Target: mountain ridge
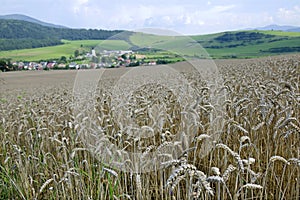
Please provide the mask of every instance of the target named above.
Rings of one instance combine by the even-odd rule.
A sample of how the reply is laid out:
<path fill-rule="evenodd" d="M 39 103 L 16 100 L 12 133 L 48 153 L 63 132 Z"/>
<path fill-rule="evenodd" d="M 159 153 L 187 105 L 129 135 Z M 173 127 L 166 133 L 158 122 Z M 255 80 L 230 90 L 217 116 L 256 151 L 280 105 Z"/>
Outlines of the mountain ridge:
<path fill-rule="evenodd" d="M 20 20 L 28 22 L 35 23 L 40 25 L 49 27 L 54 28 L 69 28 L 67 27 L 62 25 L 58 25 L 42 21 L 32 17 L 26 15 L 20 14 L 10 14 L 8 15 L 0 15 L 0 19 L 5 19 L 16 20 Z"/>
<path fill-rule="evenodd" d="M 254 28 L 249 29 L 251 28 L 247 29 L 250 30 L 262 30 L 269 31 L 271 30 L 276 31 L 293 32 L 300 32 L 300 27 L 295 26 L 283 25 L 271 24 L 266 26 Z"/>

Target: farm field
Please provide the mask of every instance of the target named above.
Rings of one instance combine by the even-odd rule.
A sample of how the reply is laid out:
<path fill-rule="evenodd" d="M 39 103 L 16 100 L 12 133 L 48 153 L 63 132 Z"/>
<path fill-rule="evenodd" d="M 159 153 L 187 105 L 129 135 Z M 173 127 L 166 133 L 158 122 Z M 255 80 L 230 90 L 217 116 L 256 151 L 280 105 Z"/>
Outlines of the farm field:
<path fill-rule="evenodd" d="M 110 69 L 102 70 L 31 71 L 0 73 L 0 199 L 189 199 L 300 199 L 300 54 L 287 55 L 252 59 L 199 60 L 195 62 L 181 62 L 167 66 L 178 72 L 178 77 L 174 77 L 174 73 L 159 74 L 161 82 L 128 87 L 127 82 L 137 83 L 141 80 L 146 81 L 147 74 L 151 74 L 151 69 L 160 69 L 164 66 Z M 215 62 L 220 78 L 213 84 L 193 67 L 201 65 L 210 68 Z M 88 101 L 83 94 L 92 94 L 93 104 Z M 127 79 L 131 69 L 142 74 L 134 73 Z M 98 81 L 93 91 L 92 79 Z M 98 74 L 102 74 L 101 79 L 97 79 Z"/>

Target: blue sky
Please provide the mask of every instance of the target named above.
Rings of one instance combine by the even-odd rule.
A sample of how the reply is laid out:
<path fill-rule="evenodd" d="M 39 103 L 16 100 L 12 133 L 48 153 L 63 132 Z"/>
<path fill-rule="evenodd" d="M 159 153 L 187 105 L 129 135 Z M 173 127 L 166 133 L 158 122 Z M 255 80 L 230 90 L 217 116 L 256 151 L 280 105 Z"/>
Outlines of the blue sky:
<path fill-rule="evenodd" d="M 125 0 L 43 0 L 0 0 L 1 5 L 0 10 L 0 14 L 23 14 L 48 22 L 75 28 L 119 29 L 134 30 L 145 28 L 161 28 L 175 31 L 181 34 L 201 34 L 217 32 L 229 30 L 236 30 L 253 27 L 259 27 L 271 24 L 288 25 L 300 26 L 300 0 L 196 0 Z"/>

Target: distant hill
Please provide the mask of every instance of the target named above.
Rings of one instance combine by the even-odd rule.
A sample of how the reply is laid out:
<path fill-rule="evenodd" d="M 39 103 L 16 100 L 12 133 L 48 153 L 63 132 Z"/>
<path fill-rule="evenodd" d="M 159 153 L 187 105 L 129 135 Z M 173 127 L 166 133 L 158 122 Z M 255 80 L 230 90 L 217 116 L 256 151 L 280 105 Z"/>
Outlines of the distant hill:
<path fill-rule="evenodd" d="M 0 19 L 0 50 L 9 50 L 31 48 L 50 46 L 62 44 L 61 39 L 72 40 L 104 40 L 112 37 L 124 31 L 116 30 L 112 31 L 108 30 L 88 29 L 80 29 L 62 28 L 58 28 L 40 25 L 41 24 L 21 20 L 5 19 Z M 127 33 L 130 34 L 130 32 Z"/>
<path fill-rule="evenodd" d="M 100 41 L 110 39 L 106 43 L 105 49 L 113 48 L 113 50 L 118 49 L 130 49 L 132 50 L 144 48 L 146 46 L 155 49 L 169 49 L 175 52 L 184 52 L 184 55 L 194 56 L 198 49 L 193 49 L 195 44 L 201 44 L 213 58 L 248 58 L 260 56 L 275 55 L 285 53 L 295 53 L 300 52 L 300 27 L 272 25 L 246 31 L 232 31 L 206 35 L 190 36 L 194 40 L 188 44 L 183 43 L 179 37 L 172 36 L 172 37 L 134 33 L 129 31 L 115 30 L 83 29 L 77 29 L 67 28 L 60 26 L 41 25 L 41 21 L 22 15 L 9 15 L 0 17 L 0 57 L 5 58 L 10 58 L 14 57 L 17 51 L 7 51 L 12 50 L 26 49 L 25 52 L 30 52 L 33 48 L 55 46 L 61 47 L 70 48 L 64 40 L 94 40 L 98 45 Z M 80 47 L 85 41 L 79 41 Z M 20 19 L 6 19 L 15 17 Z M 120 46 L 115 44 L 123 44 Z M 182 48 L 187 46 L 190 48 Z"/>
<path fill-rule="evenodd" d="M 110 50 L 131 50 L 138 51 L 142 54 L 150 53 L 150 56 L 154 54 L 158 56 L 165 55 L 166 51 L 187 57 L 207 58 L 207 54 L 213 58 L 253 58 L 265 56 L 293 53 L 300 53 L 300 32 L 266 31 L 233 31 L 204 35 L 187 36 L 187 38 L 180 36 L 169 36 L 151 35 L 143 33 L 122 32 L 126 35 L 122 37 L 114 38 L 114 40 L 98 41 L 100 40 L 78 40 L 76 41 L 62 40 L 64 44 L 57 46 L 8 51 L 0 51 L 0 59 L 10 59 L 13 61 L 32 61 L 60 59 L 61 55 L 67 57 L 74 54 L 75 49 L 84 49 L 88 51 L 92 48 Z M 204 52 L 200 47 L 204 48 Z"/>
<path fill-rule="evenodd" d="M 300 32 L 300 26 L 299 28 L 294 28 L 286 30 L 289 32 Z"/>
<path fill-rule="evenodd" d="M 25 15 L 19 14 L 12 14 L 10 15 L 0 15 L 0 19 L 5 19 L 20 20 L 24 21 L 38 24 L 44 26 L 55 28 L 67 28 L 67 27 L 59 25 L 57 25 L 41 21 L 31 17 Z"/>
<path fill-rule="evenodd" d="M 267 30 L 265 31 L 271 30 L 278 31 L 293 32 L 300 32 L 300 27 L 292 26 L 284 26 L 273 24 L 272 25 L 264 26 L 265 27 L 260 27 L 252 29 L 248 29 L 251 30 Z"/>

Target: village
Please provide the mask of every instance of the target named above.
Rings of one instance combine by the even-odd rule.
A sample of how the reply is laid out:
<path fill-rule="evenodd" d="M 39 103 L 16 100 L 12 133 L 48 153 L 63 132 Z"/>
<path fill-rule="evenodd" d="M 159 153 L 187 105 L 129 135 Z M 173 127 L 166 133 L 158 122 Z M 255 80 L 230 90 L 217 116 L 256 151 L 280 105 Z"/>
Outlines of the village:
<path fill-rule="evenodd" d="M 156 59 L 147 59 L 146 55 L 140 54 L 131 50 L 104 50 L 98 53 L 97 54 L 95 49 L 93 49 L 89 52 L 84 54 L 79 54 L 78 52 L 74 52 L 75 56 L 70 58 L 63 56 L 59 59 L 55 60 L 41 61 L 40 62 L 28 61 L 27 62 L 23 61 L 15 62 L 11 63 L 14 70 L 54 70 L 77 69 L 75 70 L 84 69 L 114 68 L 128 67 L 156 65 L 159 64 L 166 64 L 167 62 L 166 60 Z"/>

